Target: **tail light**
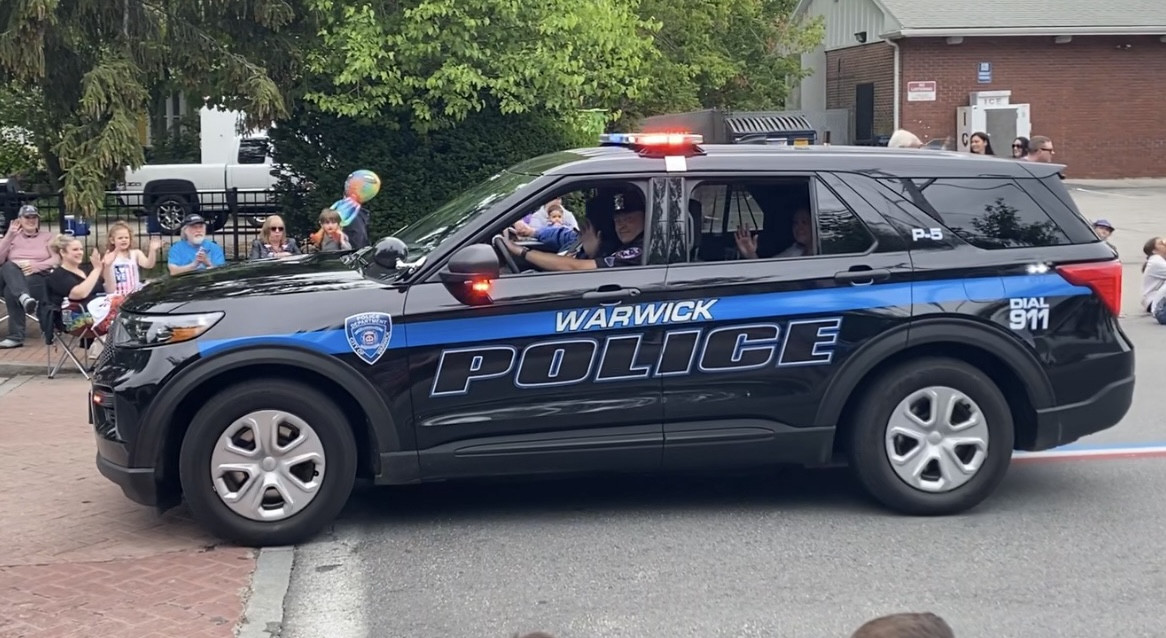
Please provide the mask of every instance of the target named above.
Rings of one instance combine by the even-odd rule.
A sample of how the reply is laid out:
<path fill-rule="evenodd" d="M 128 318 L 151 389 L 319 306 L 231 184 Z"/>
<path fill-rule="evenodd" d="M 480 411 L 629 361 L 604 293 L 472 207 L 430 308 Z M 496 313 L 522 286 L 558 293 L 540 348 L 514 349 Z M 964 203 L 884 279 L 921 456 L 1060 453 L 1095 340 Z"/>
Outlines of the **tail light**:
<path fill-rule="evenodd" d="M 1061 276 L 1074 285 L 1087 286 L 1098 295 L 1115 316 L 1121 314 L 1122 268 L 1119 260 L 1110 261 L 1056 266 L 1056 270 Z"/>

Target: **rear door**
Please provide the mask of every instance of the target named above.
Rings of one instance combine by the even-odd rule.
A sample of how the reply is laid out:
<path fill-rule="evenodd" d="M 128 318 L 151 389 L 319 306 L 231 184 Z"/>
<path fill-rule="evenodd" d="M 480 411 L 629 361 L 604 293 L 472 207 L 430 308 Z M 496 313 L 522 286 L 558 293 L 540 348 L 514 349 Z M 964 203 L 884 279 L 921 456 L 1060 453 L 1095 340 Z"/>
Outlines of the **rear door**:
<path fill-rule="evenodd" d="M 642 178 L 631 183 L 646 191 L 645 247 L 649 247 L 643 266 L 579 271 L 509 274 L 492 282 L 490 306 L 463 306 L 439 280 L 413 286 L 407 294 L 406 309 L 415 433 L 423 474 L 429 477 L 477 476 L 605 470 L 620 471 L 651 471 L 659 468 L 662 445 L 662 382 L 655 374 L 664 320 L 682 311 L 663 308 L 667 260 L 663 252 L 663 182 Z M 503 227 L 576 186 L 562 182 L 507 214 Z"/>
<path fill-rule="evenodd" d="M 911 303 L 910 262 L 902 236 L 840 181 L 829 175 L 693 176 L 684 176 L 689 218 L 703 232 L 687 233 L 696 245 L 668 268 L 667 294 L 670 299 L 695 298 L 705 300 L 710 319 L 697 327 L 669 329 L 663 336 L 665 467 L 726 463 L 826 460 L 830 452 L 834 423 L 820 423 L 820 404 L 833 378 L 859 348 L 877 337 L 905 343 Z M 812 235 L 806 240 L 811 255 L 783 256 L 798 235 L 793 217 L 799 207 L 810 210 Z M 735 231 L 746 224 L 758 243 L 758 258 L 745 260 L 738 253 Z M 730 237 L 718 236 L 725 228 Z"/>

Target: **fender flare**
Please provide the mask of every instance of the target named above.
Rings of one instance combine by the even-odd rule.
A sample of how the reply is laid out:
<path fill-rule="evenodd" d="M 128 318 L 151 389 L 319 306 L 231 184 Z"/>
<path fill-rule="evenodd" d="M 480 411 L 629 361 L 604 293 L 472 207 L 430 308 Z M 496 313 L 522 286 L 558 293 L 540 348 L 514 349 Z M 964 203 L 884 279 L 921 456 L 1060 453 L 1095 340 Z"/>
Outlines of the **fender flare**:
<path fill-rule="evenodd" d="M 224 373 L 253 365 L 277 365 L 325 376 L 345 389 L 357 403 L 368 420 L 368 435 L 372 450 L 361 450 L 376 465 L 383 455 L 390 452 L 402 452 L 399 432 L 388 408 L 378 392 L 367 379 L 339 361 L 309 349 L 282 345 L 278 347 L 266 346 L 243 347 L 207 358 L 201 358 L 182 370 L 162 385 L 158 394 L 139 418 L 139 423 L 164 424 L 160 427 L 142 428 L 138 445 L 134 446 L 134 455 L 130 460 L 130 467 L 160 467 L 165 448 L 165 443 L 172 430 L 171 416 L 179 404 L 200 386 Z M 399 459 L 406 455 L 396 455 Z"/>
<path fill-rule="evenodd" d="M 1019 346 L 1015 340 L 992 326 L 970 320 L 951 317 L 938 317 L 916 320 L 883 334 L 859 348 L 834 378 L 825 391 L 816 416 L 815 425 L 837 425 L 846 402 L 854 391 L 870 372 L 883 362 L 907 349 L 925 345 L 949 343 L 973 347 L 984 351 L 999 360 L 1021 380 L 1032 407 L 1038 410 L 1055 405 L 1055 396 L 1050 380 L 1035 355 L 1028 349 Z"/>
<path fill-rule="evenodd" d="M 188 180 L 172 178 L 150 180 L 143 186 L 143 205 L 148 207 L 154 200 L 165 195 L 173 195 L 192 196 L 192 205 L 198 206 L 198 190 L 192 182 Z"/>

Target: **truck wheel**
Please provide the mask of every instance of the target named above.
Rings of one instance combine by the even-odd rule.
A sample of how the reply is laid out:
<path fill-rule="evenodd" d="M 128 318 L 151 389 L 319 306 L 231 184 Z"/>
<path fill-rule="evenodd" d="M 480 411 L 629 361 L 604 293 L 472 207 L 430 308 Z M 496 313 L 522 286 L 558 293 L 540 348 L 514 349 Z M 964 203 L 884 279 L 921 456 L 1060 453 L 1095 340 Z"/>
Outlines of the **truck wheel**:
<path fill-rule="evenodd" d="M 180 231 L 182 222 L 186 215 L 191 212 L 192 208 L 191 202 L 184 195 L 161 195 L 154 203 L 152 207 L 159 226 L 164 233 L 171 234 L 176 234 Z"/>
<path fill-rule="evenodd" d="M 261 228 L 267 219 L 267 215 L 251 215 L 246 217 L 247 223 L 254 228 Z"/>
<path fill-rule="evenodd" d="M 881 374 L 848 417 L 848 453 L 851 467 L 860 483 L 875 499 L 896 512 L 915 515 L 949 515 L 969 510 L 985 500 L 999 486 L 1009 467 L 1014 441 L 1014 426 L 1009 406 L 1003 394 L 984 372 L 962 361 L 944 358 L 928 358 L 907 362 Z"/>
<path fill-rule="evenodd" d="M 318 390 L 296 382 L 268 379 L 245 382 L 231 387 L 210 398 L 194 418 L 185 434 L 180 453 L 179 474 L 184 494 L 196 521 L 220 538 L 248 546 L 280 546 L 305 542 L 331 523 L 340 512 L 354 487 L 357 457 L 353 434 L 338 406 Z"/>

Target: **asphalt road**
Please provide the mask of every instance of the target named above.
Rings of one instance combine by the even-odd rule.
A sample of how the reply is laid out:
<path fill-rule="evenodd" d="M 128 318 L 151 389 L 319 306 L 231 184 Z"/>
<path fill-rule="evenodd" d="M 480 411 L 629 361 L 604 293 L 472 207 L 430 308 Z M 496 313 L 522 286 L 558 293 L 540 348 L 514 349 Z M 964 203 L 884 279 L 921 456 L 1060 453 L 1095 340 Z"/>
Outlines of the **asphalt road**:
<path fill-rule="evenodd" d="M 902 610 L 931 610 L 947 618 L 960 638 L 1166 636 L 1166 458 L 1018 460 L 995 496 L 971 514 L 925 520 L 891 515 L 870 504 L 844 471 L 782 471 L 740 475 L 458 484 L 370 490 L 355 497 L 332 533 L 298 549 L 284 608 L 283 638 L 379 636 L 441 638 L 501 638 L 540 628 L 560 638 L 845 637 L 868 618 Z M 1139 247 L 1150 234 L 1166 234 L 1166 190 L 1090 190 L 1073 192 L 1087 217 L 1107 217 L 1120 228 L 1114 240 L 1127 266 L 1124 327 L 1137 346 L 1139 382 L 1133 408 L 1120 425 L 1079 442 L 1078 447 L 1166 443 L 1166 408 L 1158 382 L 1166 376 L 1166 329 L 1137 311 Z"/>
<path fill-rule="evenodd" d="M 298 549 L 286 602 L 283 638 L 391 636 L 458 638 L 506 637 L 541 628 L 560 638 L 806 637 L 846 636 L 867 618 L 902 610 L 932 610 L 950 620 L 960 638 L 1162 636 L 1166 620 L 1166 499 L 1166 458 L 1095 459 L 1019 460 L 993 499 L 968 515 L 937 520 L 891 516 L 868 502 L 844 471 L 782 471 L 723 476 L 662 476 L 647 478 L 457 484 L 369 490 L 355 497 L 331 535 Z M 1155 380 L 1166 376 L 1163 354 L 1166 328 L 1136 315 L 1123 322 L 1139 350 L 1135 405 L 1119 426 L 1079 442 L 1078 446 L 1166 443 L 1166 420 Z"/>

